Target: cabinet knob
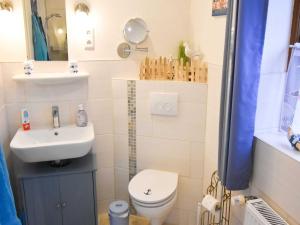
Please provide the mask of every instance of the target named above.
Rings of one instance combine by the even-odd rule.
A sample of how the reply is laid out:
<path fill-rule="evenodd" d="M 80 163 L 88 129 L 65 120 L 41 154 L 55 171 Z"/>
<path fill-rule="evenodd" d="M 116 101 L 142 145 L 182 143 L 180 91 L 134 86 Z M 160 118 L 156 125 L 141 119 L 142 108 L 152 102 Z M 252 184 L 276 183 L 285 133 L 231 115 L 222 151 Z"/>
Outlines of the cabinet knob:
<path fill-rule="evenodd" d="M 61 206 L 60 202 L 59 204 L 58 202 L 56 205 L 56 208 L 60 208 Z"/>
<path fill-rule="evenodd" d="M 67 202 L 63 202 L 62 205 L 63 208 L 65 208 L 67 204 L 65 203 Z"/>

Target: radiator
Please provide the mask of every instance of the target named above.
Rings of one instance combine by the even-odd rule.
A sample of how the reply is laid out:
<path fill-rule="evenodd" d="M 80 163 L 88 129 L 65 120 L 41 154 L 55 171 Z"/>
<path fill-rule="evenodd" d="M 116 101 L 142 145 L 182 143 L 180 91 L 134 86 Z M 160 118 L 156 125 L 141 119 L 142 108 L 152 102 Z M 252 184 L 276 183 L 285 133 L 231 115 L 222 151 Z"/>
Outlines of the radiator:
<path fill-rule="evenodd" d="M 288 223 L 281 218 L 268 204 L 261 199 L 257 199 L 253 200 L 247 201 L 244 220 L 244 225 L 288 225 Z"/>

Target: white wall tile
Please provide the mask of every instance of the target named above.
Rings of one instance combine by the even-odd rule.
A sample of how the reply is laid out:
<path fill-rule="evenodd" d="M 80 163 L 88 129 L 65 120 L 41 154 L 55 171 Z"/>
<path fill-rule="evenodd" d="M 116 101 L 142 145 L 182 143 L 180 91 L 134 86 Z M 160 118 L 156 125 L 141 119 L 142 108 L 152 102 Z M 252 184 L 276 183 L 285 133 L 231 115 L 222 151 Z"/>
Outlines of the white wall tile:
<path fill-rule="evenodd" d="M 129 199 L 128 187 L 129 181 L 129 173 L 128 169 L 119 168 L 115 168 L 115 195 L 116 199 L 118 199 L 128 201 Z"/>
<path fill-rule="evenodd" d="M 107 134 L 109 135 L 96 135 L 95 137 L 95 141 L 93 147 L 93 152 L 96 153 L 97 161 L 97 165 L 99 170 L 101 170 L 103 168 L 113 168 L 114 166 L 114 150 L 113 135 L 111 134 Z"/>
<path fill-rule="evenodd" d="M 208 67 L 208 89 L 206 122 L 205 139 L 205 149 L 204 160 L 205 164 L 204 169 L 204 180 L 203 178 L 204 186 L 204 191 L 208 187 L 212 173 L 217 169 L 218 149 L 219 122 L 219 114 L 221 91 L 222 70 L 222 66 L 220 66 L 209 64 Z"/>
<path fill-rule="evenodd" d="M 90 121 L 92 121 L 94 125 L 95 132 L 100 135 L 103 134 L 109 134 L 113 133 L 113 116 L 112 103 L 111 99 L 102 99 L 98 100 L 89 100 L 88 103 L 87 110 L 89 115 Z"/>
<path fill-rule="evenodd" d="M 79 62 L 79 70 L 81 70 L 89 73 L 89 81 L 88 79 L 89 87 L 88 93 L 89 95 L 89 99 L 110 98 L 112 97 L 112 88 L 111 79 L 110 68 L 107 63 L 100 61 L 87 61 L 83 62 Z"/>
<path fill-rule="evenodd" d="M 128 134 L 128 109 L 127 104 L 128 106 L 127 99 L 114 99 L 113 102 L 114 128 L 114 133 L 117 134 Z"/>
<path fill-rule="evenodd" d="M 138 80 L 136 83 L 136 91 L 137 95 L 136 96 L 137 100 L 143 99 L 144 100 L 149 98 L 149 94 L 152 92 L 164 92 L 165 90 L 165 85 L 167 81 L 162 81 L 144 80 Z"/>
<path fill-rule="evenodd" d="M 136 114 L 136 131 L 137 135 L 146 136 L 152 136 L 154 135 L 153 124 L 153 118 L 150 112 L 150 103 L 148 99 L 141 99 L 137 96 L 139 96 L 139 92 L 137 92 L 136 109 L 137 113 Z"/>
<path fill-rule="evenodd" d="M 129 167 L 129 159 L 128 140 L 128 135 L 121 135 L 115 134 L 114 137 L 114 149 L 115 155 L 114 162 L 114 166 L 118 168 L 128 169 Z"/>
<path fill-rule="evenodd" d="M 116 79 L 116 78 L 112 80 L 112 94 L 114 99 L 123 99 L 127 100 L 127 80 L 125 79 Z"/>
<path fill-rule="evenodd" d="M 193 211 L 195 212 L 197 208 L 197 202 L 202 200 L 203 195 L 202 192 L 202 186 L 203 184 L 202 179 L 195 179 L 187 177 L 180 177 L 179 182 L 178 191 L 178 195 L 177 208 L 181 208 L 187 210 Z"/>
<path fill-rule="evenodd" d="M 205 127 L 206 109 L 206 105 L 202 104 L 190 103 L 179 103 L 178 115 L 173 117 L 153 116 L 153 126 L 154 136 L 157 137 L 168 138 L 172 138 L 181 140 L 198 141 L 203 141 L 205 136 Z"/>
<path fill-rule="evenodd" d="M 96 172 L 97 178 L 97 197 L 98 201 L 100 201 L 114 199 L 114 169 L 112 168 L 102 168 Z"/>
<path fill-rule="evenodd" d="M 137 166 L 138 170 L 150 168 L 163 170 L 175 172 L 179 173 L 180 175 L 187 176 L 189 175 L 189 142 L 184 141 L 156 138 L 149 137 L 137 136 Z"/>
<path fill-rule="evenodd" d="M 15 74 L 19 74 L 23 73 L 23 68 L 22 64 L 18 63 L 2 63 L 2 69 L 4 86 L 5 94 L 5 99 L 6 103 L 24 102 L 26 97 L 25 94 L 25 88 L 23 84 L 15 82 L 12 78 Z"/>
<path fill-rule="evenodd" d="M 207 84 L 200 83 L 186 82 L 176 81 L 172 81 L 174 82 L 166 82 L 165 85 L 165 91 L 170 92 L 177 92 L 179 95 L 179 101 L 180 103 L 185 102 L 191 102 L 201 104 L 206 104 L 207 98 Z"/>
<path fill-rule="evenodd" d="M 56 101 L 64 101 L 79 100 L 79 99 L 83 100 L 87 100 L 88 96 L 88 86 L 87 81 L 81 81 L 69 84 L 56 85 L 46 86 L 48 85 L 44 85 L 30 84 L 32 83 L 25 84 L 25 88 L 26 100 L 28 102 L 33 102 Z"/>
<path fill-rule="evenodd" d="M 140 57 L 136 57 L 138 58 L 134 58 L 123 60 L 119 60 L 109 61 L 109 66 L 112 79 L 113 78 L 121 78 L 138 79 L 139 77 L 139 73 Z"/>
<path fill-rule="evenodd" d="M 190 150 L 190 177 L 193 178 L 203 179 L 204 163 L 204 156 L 205 148 L 204 150 L 205 143 L 203 142 L 191 142 L 190 145 L 191 145 Z"/>

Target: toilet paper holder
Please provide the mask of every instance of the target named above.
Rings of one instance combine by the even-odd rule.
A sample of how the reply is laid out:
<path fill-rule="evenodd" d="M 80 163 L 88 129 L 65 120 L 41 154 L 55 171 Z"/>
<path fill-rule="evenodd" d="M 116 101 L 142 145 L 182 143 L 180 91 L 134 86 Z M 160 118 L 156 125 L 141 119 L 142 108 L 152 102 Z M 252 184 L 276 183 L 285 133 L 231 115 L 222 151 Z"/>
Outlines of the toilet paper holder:
<path fill-rule="evenodd" d="M 211 205 L 209 204 L 204 207 L 202 206 L 202 202 L 198 203 L 198 207 L 197 214 L 199 211 L 199 216 L 197 215 L 197 225 L 201 224 L 202 225 L 212 225 L 210 224 L 219 225 L 230 225 L 231 201 L 231 191 L 226 189 L 222 184 L 218 176 L 217 170 L 211 175 L 211 180 L 203 200 L 205 199 L 205 197 L 209 200 L 214 200 Z M 210 195 L 212 197 L 206 197 Z M 207 206 L 210 209 L 206 209 Z M 201 219 L 200 217 L 201 214 Z"/>

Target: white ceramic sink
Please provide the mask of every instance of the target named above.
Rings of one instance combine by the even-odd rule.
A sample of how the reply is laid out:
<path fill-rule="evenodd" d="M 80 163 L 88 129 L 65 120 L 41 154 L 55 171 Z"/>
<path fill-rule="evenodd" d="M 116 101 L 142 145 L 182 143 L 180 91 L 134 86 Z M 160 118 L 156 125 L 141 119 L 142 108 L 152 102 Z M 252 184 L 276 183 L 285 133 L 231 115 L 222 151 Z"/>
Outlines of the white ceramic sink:
<path fill-rule="evenodd" d="M 91 150 L 94 139 L 94 130 L 93 126 L 90 122 L 87 127 L 78 127 L 74 125 L 61 127 L 56 129 L 33 129 L 29 131 L 24 131 L 21 129 L 18 130 L 11 142 L 10 146 L 13 151 L 22 161 L 27 162 L 37 162 L 59 160 L 83 157 Z"/>

